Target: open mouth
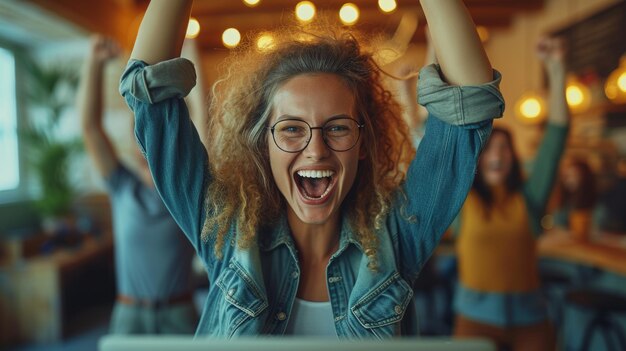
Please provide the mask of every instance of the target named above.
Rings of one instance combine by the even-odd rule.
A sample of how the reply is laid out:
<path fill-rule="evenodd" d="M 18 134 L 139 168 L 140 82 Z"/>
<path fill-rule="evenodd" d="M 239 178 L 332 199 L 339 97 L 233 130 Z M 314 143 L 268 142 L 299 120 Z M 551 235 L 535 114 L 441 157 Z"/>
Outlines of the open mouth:
<path fill-rule="evenodd" d="M 487 169 L 493 171 L 499 171 L 504 169 L 504 162 L 503 162 L 500 160 L 491 160 L 487 165 Z"/>
<path fill-rule="evenodd" d="M 322 202 L 327 198 L 334 188 L 335 182 L 335 172 L 332 170 L 299 170 L 294 175 L 295 182 L 302 196 L 307 200 L 318 202 Z"/>

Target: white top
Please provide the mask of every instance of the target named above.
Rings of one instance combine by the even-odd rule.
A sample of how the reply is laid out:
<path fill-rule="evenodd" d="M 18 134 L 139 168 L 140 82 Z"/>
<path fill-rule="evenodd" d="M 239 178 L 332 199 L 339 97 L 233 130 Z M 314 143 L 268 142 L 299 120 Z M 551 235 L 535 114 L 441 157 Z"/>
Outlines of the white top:
<path fill-rule="evenodd" d="M 318 302 L 308 301 L 296 298 L 294 302 L 288 324 L 285 333 L 286 335 L 309 336 L 323 336 L 337 338 L 331 304 L 330 301 L 326 302 Z"/>

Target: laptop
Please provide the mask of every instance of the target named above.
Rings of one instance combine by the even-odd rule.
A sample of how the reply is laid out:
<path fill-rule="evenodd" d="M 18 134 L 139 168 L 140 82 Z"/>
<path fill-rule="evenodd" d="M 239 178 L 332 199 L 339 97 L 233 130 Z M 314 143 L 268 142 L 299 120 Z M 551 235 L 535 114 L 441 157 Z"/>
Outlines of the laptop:
<path fill-rule="evenodd" d="M 290 337 L 269 337 L 225 339 L 205 338 L 195 338 L 188 336 L 149 336 L 107 335 L 99 340 L 99 351 L 241 351 L 245 350 L 266 351 L 367 351 L 496 351 L 495 347 L 490 341 L 483 339 L 420 338 L 396 338 L 383 341 L 373 340 L 348 340 L 344 341 L 335 339 Z"/>

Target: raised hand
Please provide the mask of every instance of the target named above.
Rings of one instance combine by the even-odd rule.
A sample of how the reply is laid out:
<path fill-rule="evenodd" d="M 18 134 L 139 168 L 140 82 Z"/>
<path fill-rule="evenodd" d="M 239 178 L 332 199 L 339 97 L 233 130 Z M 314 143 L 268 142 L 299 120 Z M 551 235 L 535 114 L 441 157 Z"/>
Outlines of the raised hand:
<path fill-rule="evenodd" d="M 121 51 L 119 45 L 111 38 L 100 35 L 94 35 L 91 40 L 91 44 L 90 53 L 92 58 L 98 62 L 105 63 L 109 61 L 118 57 Z"/>
<path fill-rule="evenodd" d="M 557 37 L 542 37 L 538 42 L 535 49 L 537 56 L 543 63 L 549 74 L 564 74 L 565 70 L 565 57 L 567 52 L 564 40 Z"/>
<path fill-rule="evenodd" d="M 569 111 L 567 106 L 565 94 L 566 76 L 565 58 L 567 53 L 564 41 L 560 38 L 552 37 L 543 37 L 538 42 L 536 46 L 536 52 L 538 57 L 543 63 L 547 73 L 549 85 L 549 114 L 548 118 L 551 124 L 566 125 L 569 123 Z"/>
<path fill-rule="evenodd" d="M 104 177 L 108 177 L 117 165 L 118 159 L 110 140 L 104 131 L 103 124 L 103 76 L 106 63 L 118 56 L 121 48 L 111 39 L 100 35 L 93 35 L 90 47 L 81 75 L 77 103 L 77 109 L 80 119 L 83 135 L 84 144 L 98 172 Z"/>

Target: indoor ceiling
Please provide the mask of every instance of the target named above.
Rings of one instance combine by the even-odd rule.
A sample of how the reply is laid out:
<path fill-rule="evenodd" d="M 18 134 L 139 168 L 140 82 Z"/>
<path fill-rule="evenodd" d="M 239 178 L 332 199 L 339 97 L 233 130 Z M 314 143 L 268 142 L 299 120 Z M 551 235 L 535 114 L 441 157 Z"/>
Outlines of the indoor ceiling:
<path fill-rule="evenodd" d="M 35 47 L 39 47 L 50 42 L 59 41 L 71 40 L 83 37 L 84 33 L 76 26 L 65 20 L 49 13 L 36 6 L 30 4 L 14 1 L 4 0 L 0 2 L 0 41 L 18 46 L 28 48 Z"/>
<path fill-rule="evenodd" d="M 290 23 L 293 19 L 295 6 L 300 0 L 261 0 L 259 4 L 253 7 L 246 6 L 242 0 L 195 0 L 192 15 L 200 21 L 201 31 L 198 41 L 202 49 L 222 48 L 221 35 L 224 30 L 230 27 L 235 27 L 244 35 L 251 31 L 270 30 L 279 26 Z M 116 36 L 120 41 L 130 45 L 140 18 L 150 0 L 27 0 L 66 18 L 90 31 L 102 32 Z M 398 24 L 403 13 L 410 11 L 416 13 L 420 19 L 423 17 L 418 0 L 397 0 L 398 7 L 392 14 L 385 14 L 378 10 L 377 0 L 311 0 L 316 6 L 319 12 L 337 12 L 344 3 L 351 2 L 357 5 L 362 13 L 356 26 L 365 31 L 383 31 L 392 32 Z M 519 12 L 539 10 L 543 5 L 544 0 L 464 0 L 477 24 L 489 29 L 500 28 L 510 25 L 514 16 Z M 423 40 L 423 30 L 417 30 L 413 41 L 418 42 Z"/>

